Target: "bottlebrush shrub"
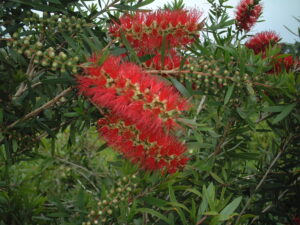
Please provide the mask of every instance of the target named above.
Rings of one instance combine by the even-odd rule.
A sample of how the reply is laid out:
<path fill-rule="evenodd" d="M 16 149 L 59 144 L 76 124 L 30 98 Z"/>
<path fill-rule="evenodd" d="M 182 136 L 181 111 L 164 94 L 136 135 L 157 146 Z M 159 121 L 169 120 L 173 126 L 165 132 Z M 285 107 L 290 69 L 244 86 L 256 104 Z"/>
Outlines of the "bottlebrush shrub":
<path fill-rule="evenodd" d="M 101 107 L 109 108 L 116 115 L 124 119 L 134 121 L 138 129 L 153 134 L 161 134 L 167 131 L 175 128 L 179 126 L 176 121 L 183 111 L 189 108 L 188 101 L 182 98 L 179 94 L 173 87 L 153 76 L 142 71 L 141 67 L 129 62 L 121 62 L 121 57 L 109 56 L 101 66 L 93 63 L 85 69 L 86 76 L 78 76 L 77 79 L 79 83 L 79 89 L 81 93 L 90 98 L 93 103 Z M 97 61 L 97 57 L 93 57 L 91 61 Z"/>
<path fill-rule="evenodd" d="M 172 11 L 168 10 L 160 10 L 153 12 L 139 12 L 134 15 L 125 15 L 120 18 L 120 24 L 116 23 L 110 27 L 110 34 L 115 37 L 120 37 L 122 32 L 133 47 L 137 50 L 152 52 L 162 47 L 164 36 L 166 46 L 175 47 L 180 47 L 193 42 L 199 35 L 199 31 L 202 27 L 202 23 L 199 21 L 203 13 L 196 10 L 176 10 Z"/>
<path fill-rule="evenodd" d="M 184 167 L 188 159 L 183 154 L 186 150 L 185 146 L 174 137 L 165 133 L 160 135 L 154 134 L 150 135 L 142 130 L 139 130 L 133 122 L 129 120 L 123 120 L 114 115 L 110 115 L 103 118 L 98 121 L 99 128 L 99 132 L 109 145 L 113 147 L 121 153 L 132 162 L 137 164 L 142 168 L 149 171 L 160 170 L 164 172 L 173 173 L 179 169 Z"/>
<path fill-rule="evenodd" d="M 256 54 L 262 53 L 264 56 L 266 51 L 269 47 L 272 47 L 277 44 L 280 40 L 281 39 L 279 36 L 279 35 L 272 31 L 264 31 L 266 32 L 261 32 L 256 34 L 245 43 L 245 46 L 250 49 L 254 49 L 253 50 L 255 53 Z"/>
<path fill-rule="evenodd" d="M 236 8 L 236 25 L 239 30 L 244 30 L 248 32 L 253 26 L 254 25 L 261 14 L 262 12 L 262 7 L 259 3 L 259 0 L 241 0 L 239 4 Z"/>

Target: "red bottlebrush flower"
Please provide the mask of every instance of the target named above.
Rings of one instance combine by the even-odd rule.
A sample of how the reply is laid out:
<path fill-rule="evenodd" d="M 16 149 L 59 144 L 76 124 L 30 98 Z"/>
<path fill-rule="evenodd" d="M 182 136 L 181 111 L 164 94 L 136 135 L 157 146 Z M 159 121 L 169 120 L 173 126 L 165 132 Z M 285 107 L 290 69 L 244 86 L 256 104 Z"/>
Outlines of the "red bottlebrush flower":
<path fill-rule="evenodd" d="M 241 0 L 239 4 L 236 8 L 236 25 L 239 30 L 244 30 L 248 32 L 251 28 L 254 25 L 261 14 L 262 12 L 262 7 L 259 3 L 259 0 Z"/>
<path fill-rule="evenodd" d="M 111 146 L 122 154 L 132 162 L 137 164 L 142 168 L 150 171 L 161 170 L 162 172 L 166 171 L 170 173 L 173 173 L 184 167 L 188 160 L 183 154 L 185 153 L 186 149 L 183 144 L 176 140 L 176 138 L 167 134 L 150 136 L 143 131 L 138 129 L 135 124 L 128 120 L 123 120 L 114 115 L 110 115 L 103 118 L 98 121 L 99 128 L 98 130 L 100 134 L 107 142 Z"/>
<path fill-rule="evenodd" d="M 154 57 L 150 59 L 145 62 L 146 67 L 151 68 L 158 70 L 166 69 L 169 70 L 175 69 L 179 69 L 182 61 L 184 59 L 179 55 L 177 54 L 175 50 L 171 49 L 170 51 L 165 54 L 164 59 L 164 63 L 162 63 L 162 57 L 160 53 L 156 53 Z M 184 64 L 186 64 L 189 62 L 185 61 Z"/>
<path fill-rule="evenodd" d="M 116 23 L 110 27 L 110 33 L 116 37 L 120 37 L 123 31 L 125 36 L 133 47 L 140 50 L 151 52 L 161 47 L 165 36 L 166 46 L 172 48 L 185 45 L 193 42 L 198 35 L 199 30 L 203 27 L 203 23 L 199 23 L 202 13 L 196 10 L 189 11 L 185 10 L 176 10 L 172 11 L 168 10 L 164 11 L 160 10 L 153 12 L 139 12 L 132 16 L 130 15 L 125 15 L 120 18 L 120 24 Z"/>
<path fill-rule="evenodd" d="M 95 65 L 89 66 L 86 70 L 87 76 L 78 76 L 79 89 L 81 93 L 90 98 L 92 102 L 98 105 L 109 109 L 118 116 L 124 119 L 130 120 L 135 122 L 138 129 L 144 130 L 159 135 L 165 130 L 169 130 L 178 126 L 175 120 L 182 112 L 188 108 L 187 101 L 180 97 L 179 93 L 172 87 L 155 77 L 142 71 L 140 67 L 132 63 L 121 63 L 120 57 L 110 56 L 101 66 Z"/>
<path fill-rule="evenodd" d="M 246 42 L 245 46 L 250 49 L 254 49 L 255 54 L 263 53 L 263 55 L 269 46 L 273 46 L 279 42 L 280 41 L 280 37 L 275 32 L 271 31 L 268 31 L 264 32 L 258 33 Z"/>
<path fill-rule="evenodd" d="M 275 57 L 272 63 L 274 68 L 267 73 L 274 74 L 278 74 L 282 72 L 284 70 L 288 72 L 295 66 L 296 68 L 298 63 L 293 58 L 293 56 L 289 56 L 281 57 L 281 55 L 279 55 Z"/>
<path fill-rule="evenodd" d="M 295 216 L 293 219 L 293 221 L 294 225 L 300 225 L 300 217 L 299 216 Z"/>

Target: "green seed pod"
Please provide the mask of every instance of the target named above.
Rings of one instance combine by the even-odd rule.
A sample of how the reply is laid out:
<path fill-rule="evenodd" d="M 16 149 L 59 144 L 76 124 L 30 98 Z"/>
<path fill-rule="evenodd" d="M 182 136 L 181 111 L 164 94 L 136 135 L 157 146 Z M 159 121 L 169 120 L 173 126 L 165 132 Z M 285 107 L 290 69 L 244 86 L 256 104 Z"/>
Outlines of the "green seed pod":
<path fill-rule="evenodd" d="M 98 215 L 101 215 L 99 216 L 103 215 L 103 211 L 99 210 L 98 213 Z"/>
<path fill-rule="evenodd" d="M 122 192 L 122 190 L 119 186 L 119 188 L 117 188 L 117 192 L 120 192 L 118 193 Z"/>

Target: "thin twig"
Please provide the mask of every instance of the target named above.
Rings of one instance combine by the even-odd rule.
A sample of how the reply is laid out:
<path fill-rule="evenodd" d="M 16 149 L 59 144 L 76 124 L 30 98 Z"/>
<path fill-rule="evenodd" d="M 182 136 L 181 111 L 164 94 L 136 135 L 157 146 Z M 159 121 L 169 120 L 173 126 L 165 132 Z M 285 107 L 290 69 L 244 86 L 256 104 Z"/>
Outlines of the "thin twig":
<path fill-rule="evenodd" d="M 17 125 L 17 124 L 33 117 L 38 115 L 40 113 L 46 109 L 50 108 L 52 106 L 58 101 L 61 100 L 59 99 L 69 93 L 72 89 L 72 87 L 69 87 L 63 91 L 51 100 L 46 103 L 40 107 L 31 112 L 27 114 L 21 118 L 17 120 L 11 124 L 7 126 L 7 129 L 10 129 Z"/>
<path fill-rule="evenodd" d="M 196 74 L 202 76 L 209 76 L 224 79 L 230 80 L 234 82 L 234 79 L 231 77 L 226 77 L 218 75 L 207 73 L 197 71 L 183 70 L 146 70 L 146 72 L 151 73 L 169 74 L 174 74 L 181 73 L 185 74 L 186 73 L 191 73 Z M 272 86 L 265 84 L 257 82 L 245 81 L 247 83 L 252 84 L 257 86 L 261 86 L 271 88 Z"/>
<path fill-rule="evenodd" d="M 208 216 L 207 215 L 205 216 L 200 220 L 198 221 L 196 225 L 200 225 L 201 224 L 206 220 Z"/>

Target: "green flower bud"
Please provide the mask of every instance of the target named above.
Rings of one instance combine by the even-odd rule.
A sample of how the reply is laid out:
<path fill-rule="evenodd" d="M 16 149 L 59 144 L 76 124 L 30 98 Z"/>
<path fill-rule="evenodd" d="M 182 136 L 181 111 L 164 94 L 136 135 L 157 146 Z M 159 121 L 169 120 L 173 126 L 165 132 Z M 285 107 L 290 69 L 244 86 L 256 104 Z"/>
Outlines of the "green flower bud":
<path fill-rule="evenodd" d="M 38 56 L 41 56 L 43 54 L 42 51 L 41 52 L 40 50 L 36 52 L 37 57 Z"/>
<path fill-rule="evenodd" d="M 52 67 L 56 68 L 58 65 L 58 64 L 55 60 L 52 64 Z"/>
<path fill-rule="evenodd" d="M 60 52 L 59 55 L 62 59 L 66 59 L 67 57 L 67 56 L 64 52 Z"/>
<path fill-rule="evenodd" d="M 19 33 L 15 32 L 14 34 L 13 32 L 13 38 L 18 38 L 19 37 Z"/>
<path fill-rule="evenodd" d="M 42 60 L 41 63 L 42 66 L 47 66 L 48 64 L 49 63 L 45 60 Z"/>
<path fill-rule="evenodd" d="M 130 191 L 131 193 L 132 189 L 131 187 L 127 187 L 126 189 L 129 193 Z"/>
<path fill-rule="evenodd" d="M 36 45 L 39 49 L 40 48 L 44 45 L 42 43 L 38 41 L 37 43 L 36 41 Z"/>
<path fill-rule="evenodd" d="M 28 39 L 25 39 L 24 42 L 25 45 L 29 45 L 30 43 Z"/>

